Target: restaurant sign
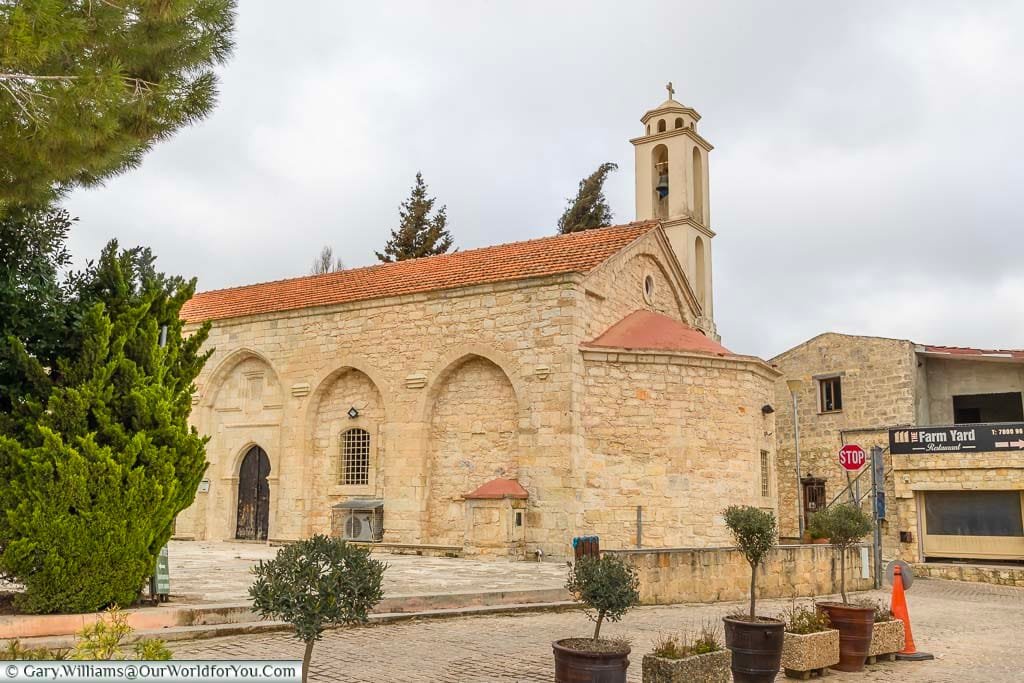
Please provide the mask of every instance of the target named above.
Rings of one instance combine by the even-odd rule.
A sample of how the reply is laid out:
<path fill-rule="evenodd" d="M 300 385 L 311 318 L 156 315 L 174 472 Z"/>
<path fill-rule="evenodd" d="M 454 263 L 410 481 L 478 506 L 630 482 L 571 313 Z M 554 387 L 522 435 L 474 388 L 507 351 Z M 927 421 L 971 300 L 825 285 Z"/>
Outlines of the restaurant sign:
<path fill-rule="evenodd" d="M 890 453 L 895 455 L 952 452 L 987 452 L 1024 451 L 1024 423 L 1001 423 L 997 424 L 969 424 L 935 427 L 914 427 L 893 429 L 889 430 Z"/>

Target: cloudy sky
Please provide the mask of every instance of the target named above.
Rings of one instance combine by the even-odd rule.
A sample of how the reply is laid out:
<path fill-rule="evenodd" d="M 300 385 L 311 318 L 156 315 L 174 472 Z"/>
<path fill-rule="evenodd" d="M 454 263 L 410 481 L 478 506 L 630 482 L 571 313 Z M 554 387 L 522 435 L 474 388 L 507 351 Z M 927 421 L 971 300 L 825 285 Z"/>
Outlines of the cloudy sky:
<path fill-rule="evenodd" d="M 710 159 L 716 319 L 725 344 L 734 350 L 769 357 L 824 330 L 899 337 L 927 343 L 1024 348 L 1024 54 L 1024 3 L 655 2 L 378 3 L 339 1 L 275 3 L 244 0 L 239 11 L 236 53 L 222 73 L 221 102 L 211 118 L 155 148 L 142 166 L 101 188 L 76 192 L 67 205 L 79 217 L 71 244 L 78 258 L 94 257 L 108 237 L 153 247 L 165 271 L 198 276 L 201 290 L 305 274 L 321 245 L 331 244 L 349 267 L 371 264 L 384 243 L 418 169 L 447 210 L 458 247 L 468 248 L 549 235 L 579 179 L 607 160 L 621 165 L 605 187 L 617 220 L 633 220 L 633 150 L 627 139 L 641 134 L 640 115 L 665 99 L 664 82 L 674 81 L 677 99 L 701 112 L 700 133 L 715 146 Z"/>

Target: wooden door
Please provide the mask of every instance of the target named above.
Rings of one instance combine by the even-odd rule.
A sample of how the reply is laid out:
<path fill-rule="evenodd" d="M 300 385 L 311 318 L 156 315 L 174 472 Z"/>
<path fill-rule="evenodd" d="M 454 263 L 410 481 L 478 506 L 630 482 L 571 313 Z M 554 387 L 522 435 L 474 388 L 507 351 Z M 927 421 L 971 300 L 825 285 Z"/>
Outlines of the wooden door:
<path fill-rule="evenodd" d="M 827 504 L 826 496 L 825 483 L 824 479 L 809 477 L 801 480 L 803 491 L 803 511 L 805 528 L 809 521 L 811 516 L 818 511 L 824 510 Z"/>
<path fill-rule="evenodd" d="M 248 540 L 266 540 L 268 535 L 269 517 L 269 484 L 267 478 L 270 472 L 269 458 L 263 449 L 254 445 L 246 454 L 240 467 L 239 475 L 236 538 Z"/>

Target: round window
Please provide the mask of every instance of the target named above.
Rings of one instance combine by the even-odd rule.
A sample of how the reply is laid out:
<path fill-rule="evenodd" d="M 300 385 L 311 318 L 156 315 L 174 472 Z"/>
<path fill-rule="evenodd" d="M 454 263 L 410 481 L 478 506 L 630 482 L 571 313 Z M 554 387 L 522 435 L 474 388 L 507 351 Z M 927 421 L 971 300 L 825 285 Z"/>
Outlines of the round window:
<path fill-rule="evenodd" d="M 654 292 L 655 286 L 654 279 L 651 275 L 647 275 L 644 280 L 643 288 L 644 294 L 644 298 L 649 302 L 652 300 Z"/>

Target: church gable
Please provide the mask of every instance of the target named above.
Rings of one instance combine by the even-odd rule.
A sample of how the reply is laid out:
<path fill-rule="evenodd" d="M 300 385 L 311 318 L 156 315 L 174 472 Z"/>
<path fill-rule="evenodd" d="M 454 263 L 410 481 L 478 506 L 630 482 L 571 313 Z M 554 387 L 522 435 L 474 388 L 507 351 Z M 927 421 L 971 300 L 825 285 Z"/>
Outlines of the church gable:
<path fill-rule="evenodd" d="M 592 339 L 636 310 L 653 311 L 677 320 L 690 326 L 697 327 L 702 314 L 691 287 L 674 254 L 663 231 L 656 228 L 620 251 L 592 271 L 583 282 L 586 295 L 585 338 Z"/>

